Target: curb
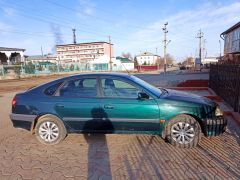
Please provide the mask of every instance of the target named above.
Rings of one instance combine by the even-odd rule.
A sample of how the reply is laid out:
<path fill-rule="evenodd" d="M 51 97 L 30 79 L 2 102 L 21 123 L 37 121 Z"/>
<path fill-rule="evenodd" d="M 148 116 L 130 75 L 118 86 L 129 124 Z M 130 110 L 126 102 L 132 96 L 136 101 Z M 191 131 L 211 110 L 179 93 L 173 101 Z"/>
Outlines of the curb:
<path fill-rule="evenodd" d="M 236 112 L 228 111 L 224 111 L 223 113 L 225 117 L 229 116 L 236 122 L 239 127 L 240 125 L 240 114 Z"/>

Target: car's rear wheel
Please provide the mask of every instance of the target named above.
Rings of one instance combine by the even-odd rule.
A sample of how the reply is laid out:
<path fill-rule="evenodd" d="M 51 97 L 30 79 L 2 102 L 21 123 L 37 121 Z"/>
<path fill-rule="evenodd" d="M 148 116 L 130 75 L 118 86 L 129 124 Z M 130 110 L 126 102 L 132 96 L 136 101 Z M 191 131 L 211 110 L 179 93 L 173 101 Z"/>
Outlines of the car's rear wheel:
<path fill-rule="evenodd" d="M 35 133 L 37 138 L 40 142 L 44 144 L 51 145 L 57 144 L 63 140 L 66 136 L 67 132 L 66 133 L 66 129 L 62 121 L 58 118 L 52 115 L 47 115 L 45 116 L 39 118 L 41 119 L 38 119 L 35 129 Z"/>
<path fill-rule="evenodd" d="M 199 124 L 196 119 L 195 119 L 191 116 L 187 115 L 183 114 L 185 115 L 180 115 L 173 118 L 166 127 L 165 134 L 166 134 L 165 139 L 171 144 L 178 147 L 183 148 L 192 148 L 197 146 L 201 138 L 201 128 Z"/>

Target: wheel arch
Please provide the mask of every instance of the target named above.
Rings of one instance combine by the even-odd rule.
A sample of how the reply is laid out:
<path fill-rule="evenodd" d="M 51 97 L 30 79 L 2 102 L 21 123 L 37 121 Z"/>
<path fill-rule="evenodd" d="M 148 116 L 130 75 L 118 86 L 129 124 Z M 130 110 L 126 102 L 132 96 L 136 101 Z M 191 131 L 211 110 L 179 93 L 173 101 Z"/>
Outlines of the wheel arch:
<path fill-rule="evenodd" d="M 165 131 L 166 133 L 166 129 L 169 123 L 175 118 L 182 115 L 186 115 L 190 116 L 196 120 L 199 124 L 201 129 L 200 129 L 203 134 L 204 132 L 204 124 L 202 120 L 197 116 L 193 114 L 189 113 L 180 113 L 182 114 L 178 114 L 169 118 L 169 119 L 165 125 L 164 130 L 162 133 L 162 137 L 165 138 L 166 134 Z"/>
<path fill-rule="evenodd" d="M 34 130 L 39 119 L 46 117 L 51 117 L 58 118 L 60 121 L 65 127 L 67 130 L 67 128 L 61 117 L 57 116 L 59 115 L 48 113 L 42 113 L 38 115 L 34 120 L 31 125 L 31 129 L 30 130 L 31 134 L 34 134 L 35 133 Z"/>

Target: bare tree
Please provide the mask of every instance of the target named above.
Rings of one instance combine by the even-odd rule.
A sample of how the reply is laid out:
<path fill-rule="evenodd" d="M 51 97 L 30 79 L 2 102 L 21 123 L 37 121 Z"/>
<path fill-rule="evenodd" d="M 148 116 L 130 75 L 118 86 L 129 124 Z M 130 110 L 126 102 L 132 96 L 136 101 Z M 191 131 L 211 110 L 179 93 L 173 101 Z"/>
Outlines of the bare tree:
<path fill-rule="evenodd" d="M 172 65 L 174 60 L 173 56 L 169 55 L 171 54 L 166 54 L 166 64 L 168 65 Z"/>
<path fill-rule="evenodd" d="M 193 67 L 194 65 L 194 58 L 192 57 L 187 57 L 183 62 L 182 64 L 185 66 Z"/>
<path fill-rule="evenodd" d="M 122 56 L 122 57 L 127 58 L 131 60 L 133 60 L 131 53 L 127 52 L 129 53 L 124 53 L 123 51 Z"/>
<path fill-rule="evenodd" d="M 166 54 L 166 64 L 168 65 L 172 65 L 174 60 L 174 59 L 170 54 Z M 164 58 L 160 58 L 159 60 L 159 64 L 160 66 L 164 66 Z"/>

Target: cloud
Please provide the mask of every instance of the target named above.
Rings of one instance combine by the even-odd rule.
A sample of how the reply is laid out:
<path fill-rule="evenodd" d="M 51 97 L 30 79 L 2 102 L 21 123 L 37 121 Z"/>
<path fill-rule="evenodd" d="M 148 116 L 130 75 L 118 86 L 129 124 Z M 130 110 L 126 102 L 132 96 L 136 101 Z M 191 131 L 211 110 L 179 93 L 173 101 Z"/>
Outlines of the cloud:
<path fill-rule="evenodd" d="M 15 9 L 7 7 L 1 7 L 1 8 L 3 11 L 5 16 L 10 17 L 17 15 L 16 14 L 16 13 Z"/>
<path fill-rule="evenodd" d="M 78 0 L 80 7 L 79 9 L 82 10 L 78 12 L 77 15 L 81 18 L 86 18 L 86 16 L 90 16 L 94 14 L 95 12 L 95 4 L 89 0 Z"/>
<path fill-rule="evenodd" d="M 240 21 L 240 15 L 239 11 L 240 7 L 240 2 L 236 2 L 225 6 L 220 3 L 216 4 L 208 3 L 199 8 L 183 11 L 179 13 L 171 15 L 167 17 L 152 23 L 144 28 L 137 31 L 128 38 L 132 40 L 129 41 L 124 48 L 132 49 L 136 51 L 148 49 L 154 49 L 158 47 L 163 50 L 162 42 L 163 38 L 163 31 L 162 29 L 165 22 L 169 22 L 168 29 L 169 33 L 167 35 L 171 42 L 168 47 L 169 52 L 176 57 L 182 57 L 187 56 L 191 54 L 194 55 L 196 50 L 198 47 L 198 39 L 195 38 L 198 30 L 201 29 L 204 33 L 204 37 L 207 41 L 206 47 L 208 51 L 208 56 L 216 55 L 219 51 L 219 46 L 218 41 L 220 37 L 219 36 L 222 32 L 239 21 Z M 153 43 L 145 42 L 147 41 L 153 41 Z M 139 40 L 143 40 L 139 44 Z"/>
<path fill-rule="evenodd" d="M 4 35 L 8 34 L 8 30 L 12 28 L 13 27 L 3 22 L 0 22 L 0 35 Z"/>

